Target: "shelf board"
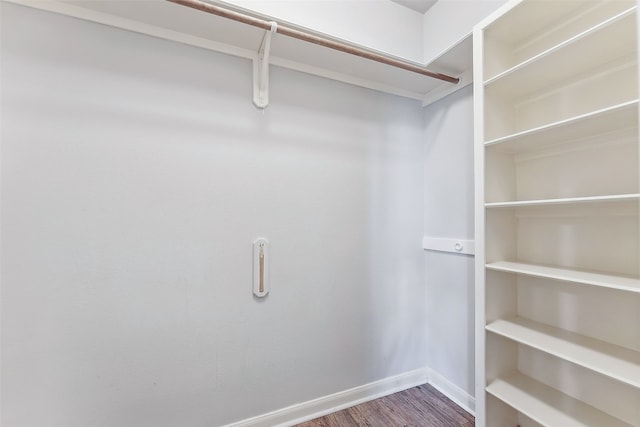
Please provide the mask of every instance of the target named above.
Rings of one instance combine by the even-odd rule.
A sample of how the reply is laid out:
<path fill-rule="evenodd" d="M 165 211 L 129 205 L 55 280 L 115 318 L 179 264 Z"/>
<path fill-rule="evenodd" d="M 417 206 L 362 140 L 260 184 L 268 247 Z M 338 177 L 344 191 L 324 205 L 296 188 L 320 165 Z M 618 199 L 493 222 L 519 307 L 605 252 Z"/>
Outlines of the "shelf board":
<path fill-rule="evenodd" d="M 519 373 L 495 380 L 485 389 L 488 393 L 496 397 L 526 416 L 547 427 L 632 427 L 632 426 L 591 406 Z"/>
<path fill-rule="evenodd" d="M 545 199 L 502 202 L 495 202 L 485 203 L 485 208 L 507 208 L 530 207 L 543 206 L 566 205 L 598 203 L 634 202 L 640 202 L 640 194 L 636 193 L 632 194 L 611 195 L 603 196 L 595 196 L 571 198 Z"/>
<path fill-rule="evenodd" d="M 608 343 L 565 330 L 553 327 L 519 317 L 512 319 L 499 319 L 486 326 L 486 330 L 557 357 L 601 374 L 634 387 L 640 388 L 640 352 Z"/>
<path fill-rule="evenodd" d="M 577 15 L 583 12 L 584 5 L 579 2 L 562 1 L 552 3 L 553 8 L 543 2 L 531 1 L 533 2 L 522 2 L 508 11 L 504 16 L 488 25 L 486 29 L 487 37 L 498 40 L 505 44 L 514 48 L 526 44 L 532 39 L 536 38 L 542 31 L 552 29 L 558 26 L 558 22 L 565 22 L 572 17 Z"/>
<path fill-rule="evenodd" d="M 251 60 L 257 56 L 265 31 L 254 27 L 164 1 L 58 0 L 7 0 L 13 3 L 74 17 L 81 19 L 231 55 Z M 465 85 L 456 85 L 338 51 L 279 35 L 272 39 L 270 64 L 359 86 L 404 97 L 423 101 L 435 92 L 441 96 Z M 472 37 L 468 37 L 427 65 L 413 61 L 416 65 L 425 66 L 434 71 L 455 76 L 462 75 L 472 68 Z M 293 23 L 275 19 L 289 26 L 341 41 L 345 41 L 331 35 L 298 26 Z M 359 46 L 370 51 L 387 54 L 371 46 Z M 250 13 L 267 20 L 276 18 L 254 12 Z"/>
<path fill-rule="evenodd" d="M 565 217 L 576 218 L 589 217 L 608 218 L 624 216 L 638 217 L 640 213 L 640 195 L 635 194 L 629 194 L 567 198 L 497 202 L 490 202 L 485 205 L 488 214 L 499 211 L 508 212 L 518 218 L 556 218 Z"/>
<path fill-rule="evenodd" d="M 618 40 L 634 40 L 636 36 L 636 7 L 634 6 L 619 14 L 557 45 L 499 74 L 485 82 L 486 90 L 496 91 L 512 99 L 539 92 L 543 89 L 568 80 L 619 58 L 636 53 L 636 46 L 632 43 L 619 43 Z"/>
<path fill-rule="evenodd" d="M 621 276 L 562 268 L 544 266 L 524 263 L 504 261 L 500 261 L 486 264 L 486 268 L 491 270 L 518 274 L 586 285 L 601 287 L 629 292 L 640 293 L 640 278 Z"/>
<path fill-rule="evenodd" d="M 570 141 L 592 137 L 593 135 L 610 133 L 620 129 L 638 127 L 638 109 L 639 101 L 637 100 L 630 101 L 592 112 L 531 129 L 505 136 L 485 142 L 486 148 L 495 146 L 502 150 L 515 153 L 548 146 Z"/>

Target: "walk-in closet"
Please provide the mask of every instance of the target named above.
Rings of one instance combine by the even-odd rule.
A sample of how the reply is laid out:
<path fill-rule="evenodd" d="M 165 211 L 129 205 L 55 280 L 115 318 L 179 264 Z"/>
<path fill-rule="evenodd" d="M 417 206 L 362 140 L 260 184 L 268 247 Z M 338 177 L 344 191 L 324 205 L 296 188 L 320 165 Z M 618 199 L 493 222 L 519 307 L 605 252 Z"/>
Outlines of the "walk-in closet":
<path fill-rule="evenodd" d="M 640 221 L 639 2 L 635 0 L 0 0 L 0 427 L 640 427 Z"/>

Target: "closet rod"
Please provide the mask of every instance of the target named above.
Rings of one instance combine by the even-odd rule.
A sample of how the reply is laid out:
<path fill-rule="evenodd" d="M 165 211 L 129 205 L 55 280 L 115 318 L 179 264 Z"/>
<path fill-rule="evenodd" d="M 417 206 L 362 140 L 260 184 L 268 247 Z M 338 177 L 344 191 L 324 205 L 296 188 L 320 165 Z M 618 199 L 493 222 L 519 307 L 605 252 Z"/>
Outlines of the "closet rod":
<path fill-rule="evenodd" d="M 278 24 L 275 32 L 281 34 L 311 43 L 329 48 L 378 62 L 451 83 L 457 84 L 460 79 L 443 74 L 431 71 L 425 68 L 412 63 L 369 51 L 358 47 L 301 31 L 284 25 Z M 237 12 L 221 6 L 215 5 L 198 0 L 167 0 L 167 1 L 226 18 L 267 30 L 272 30 L 272 23 L 268 21 Z"/>

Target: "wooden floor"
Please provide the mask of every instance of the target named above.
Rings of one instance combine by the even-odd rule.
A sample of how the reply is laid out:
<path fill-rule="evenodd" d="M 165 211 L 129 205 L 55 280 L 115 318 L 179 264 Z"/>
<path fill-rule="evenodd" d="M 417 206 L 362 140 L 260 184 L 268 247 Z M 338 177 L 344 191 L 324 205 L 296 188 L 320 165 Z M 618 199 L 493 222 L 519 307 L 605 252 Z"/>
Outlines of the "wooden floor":
<path fill-rule="evenodd" d="M 359 405 L 300 424 L 296 427 L 349 427 L 353 426 L 382 427 L 470 427 L 476 425 L 473 417 L 431 386 L 423 385 Z"/>

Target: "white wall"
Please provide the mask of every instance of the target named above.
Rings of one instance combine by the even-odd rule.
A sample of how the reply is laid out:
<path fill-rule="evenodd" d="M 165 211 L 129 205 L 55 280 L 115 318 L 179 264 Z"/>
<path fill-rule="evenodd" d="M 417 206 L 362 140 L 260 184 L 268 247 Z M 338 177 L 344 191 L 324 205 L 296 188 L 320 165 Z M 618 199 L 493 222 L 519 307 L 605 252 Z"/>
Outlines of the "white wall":
<path fill-rule="evenodd" d="M 473 211 L 473 112 L 472 87 L 468 86 L 425 109 L 425 169 L 424 234 L 430 237 L 453 238 L 474 240 Z M 431 251 L 425 251 L 425 279 L 427 295 L 427 366 L 439 376 L 455 387 L 450 392 L 474 397 L 474 256 Z M 459 398 L 459 403 L 469 406 L 473 405 Z"/>
<path fill-rule="evenodd" d="M 508 0 L 440 0 L 423 15 L 423 61 L 428 64 L 471 33 L 473 27 Z"/>
<path fill-rule="evenodd" d="M 247 61 L 10 4 L 2 3 L 1 309 L 2 427 L 217 426 L 423 367 L 427 356 L 425 343 L 424 260 L 420 244 L 423 228 L 423 146 L 421 142 L 423 113 L 418 103 L 282 69 L 271 69 L 271 104 L 264 114 L 251 105 L 251 64 Z M 258 301 L 251 294 L 251 241 L 261 235 L 271 240 L 271 295 Z"/>
<path fill-rule="evenodd" d="M 423 15 L 408 8 L 387 0 L 304 0 L 226 0 L 226 2 L 289 22 L 380 51 L 418 62 L 423 62 Z"/>

